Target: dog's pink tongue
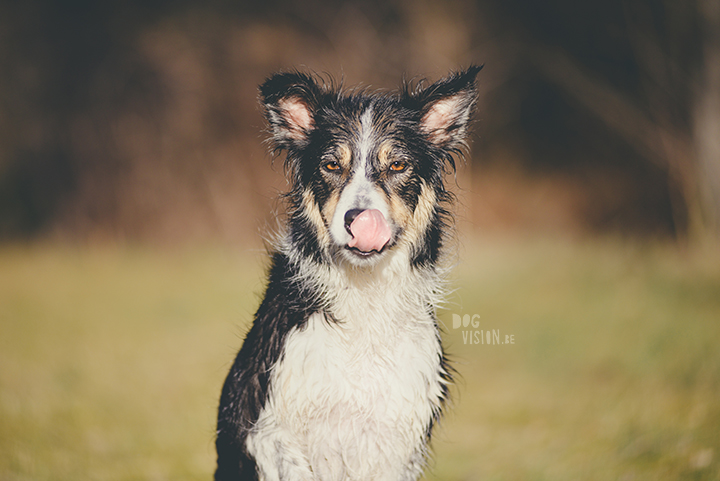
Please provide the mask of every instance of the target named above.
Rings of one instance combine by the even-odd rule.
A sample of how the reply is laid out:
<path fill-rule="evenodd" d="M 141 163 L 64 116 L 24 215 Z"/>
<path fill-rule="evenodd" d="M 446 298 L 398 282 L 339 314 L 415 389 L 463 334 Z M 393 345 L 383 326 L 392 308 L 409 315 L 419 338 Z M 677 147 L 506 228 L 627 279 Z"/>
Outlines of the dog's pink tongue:
<path fill-rule="evenodd" d="M 362 211 L 353 221 L 350 228 L 353 238 L 348 244 L 349 247 L 355 247 L 363 252 L 380 251 L 386 245 L 390 238 L 390 229 L 382 213 L 377 209 Z"/>

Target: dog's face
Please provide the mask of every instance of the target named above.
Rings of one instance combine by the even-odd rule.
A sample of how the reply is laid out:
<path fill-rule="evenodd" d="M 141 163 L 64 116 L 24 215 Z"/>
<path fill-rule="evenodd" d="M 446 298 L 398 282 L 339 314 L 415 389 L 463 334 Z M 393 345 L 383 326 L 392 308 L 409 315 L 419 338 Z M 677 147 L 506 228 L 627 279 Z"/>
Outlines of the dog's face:
<path fill-rule="evenodd" d="M 415 264 L 435 261 L 443 236 L 445 210 L 441 204 L 450 197 L 442 185 L 447 163 L 453 164 L 452 155 L 462 149 L 476 95 L 475 78 L 480 68 L 473 67 L 464 72 L 454 74 L 425 88 L 405 89 L 397 95 L 356 93 L 345 95 L 336 89 L 319 84 L 314 77 L 300 73 L 278 74 L 267 80 L 260 89 L 276 148 L 287 150 L 287 164 L 291 176 L 290 209 L 290 227 L 293 242 L 306 254 L 324 262 L 345 262 L 358 266 L 369 266 L 393 252 L 406 251 Z"/>

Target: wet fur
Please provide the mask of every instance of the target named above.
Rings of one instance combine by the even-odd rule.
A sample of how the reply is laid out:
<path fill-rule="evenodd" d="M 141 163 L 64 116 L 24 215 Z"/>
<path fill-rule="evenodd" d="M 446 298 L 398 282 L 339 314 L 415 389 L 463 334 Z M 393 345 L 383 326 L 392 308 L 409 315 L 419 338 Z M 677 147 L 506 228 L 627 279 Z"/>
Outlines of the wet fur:
<path fill-rule="evenodd" d="M 276 243 L 263 300 L 223 387 L 218 418 L 216 480 L 415 480 L 422 474 L 432 430 L 447 398 L 451 374 L 441 343 L 434 312 L 443 295 L 442 247 L 448 231 L 450 195 L 442 182 L 448 168 L 454 168 L 454 156 L 464 150 L 467 127 L 476 100 L 475 79 L 480 67 L 472 67 L 429 85 L 404 86 L 398 93 L 345 92 L 301 72 L 275 74 L 259 88 L 275 149 L 285 151 L 291 189 L 286 195 L 288 207 L 287 224 Z M 350 234 L 341 217 L 351 208 L 381 210 L 391 229 L 391 239 L 381 252 L 366 255 L 346 247 Z M 325 168 L 331 162 L 339 168 Z"/>

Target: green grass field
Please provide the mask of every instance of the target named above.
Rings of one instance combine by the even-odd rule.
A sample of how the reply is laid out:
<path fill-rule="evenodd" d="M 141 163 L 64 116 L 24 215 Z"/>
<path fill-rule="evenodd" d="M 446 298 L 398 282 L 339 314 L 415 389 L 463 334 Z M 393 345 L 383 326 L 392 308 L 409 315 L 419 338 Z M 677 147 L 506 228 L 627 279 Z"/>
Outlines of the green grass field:
<path fill-rule="evenodd" d="M 440 317 L 446 326 L 445 341 L 459 375 L 453 404 L 434 441 L 435 456 L 426 480 L 720 480 L 720 258 L 679 252 L 667 246 L 643 246 L 615 241 L 572 243 L 547 241 L 466 243 L 455 276 L 455 290 Z M 169 249 L 135 248 L 77 248 L 48 246 L 0 246 L 0 480 L 211 480 L 214 460 L 214 418 L 220 388 L 261 292 L 263 254 L 220 248 Z M 493 329 L 502 343 L 513 335 L 514 344 L 469 344 Z M 474 316 L 476 325 L 453 329 L 453 314 Z"/>

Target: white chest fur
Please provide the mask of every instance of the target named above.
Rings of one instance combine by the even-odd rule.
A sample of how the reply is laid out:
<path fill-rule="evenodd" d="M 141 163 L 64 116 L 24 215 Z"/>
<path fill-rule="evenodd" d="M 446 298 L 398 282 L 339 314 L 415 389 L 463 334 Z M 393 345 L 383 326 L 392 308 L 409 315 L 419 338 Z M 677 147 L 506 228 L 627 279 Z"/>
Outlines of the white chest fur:
<path fill-rule="evenodd" d="M 278 479 L 337 480 L 415 480 L 422 471 L 427 427 L 442 397 L 441 356 L 437 330 L 425 306 L 417 306 L 408 313 L 408 307 L 390 303 L 384 306 L 367 301 L 363 293 L 345 290 L 346 297 L 336 304 L 333 314 L 340 322 L 328 321 L 323 313 L 312 314 L 304 328 L 291 331 L 287 338 L 282 358 L 273 368 L 268 399 L 255 428 L 247 440 L 248 450 L 255 458 L 263 478 L 268 481 Z"/>

